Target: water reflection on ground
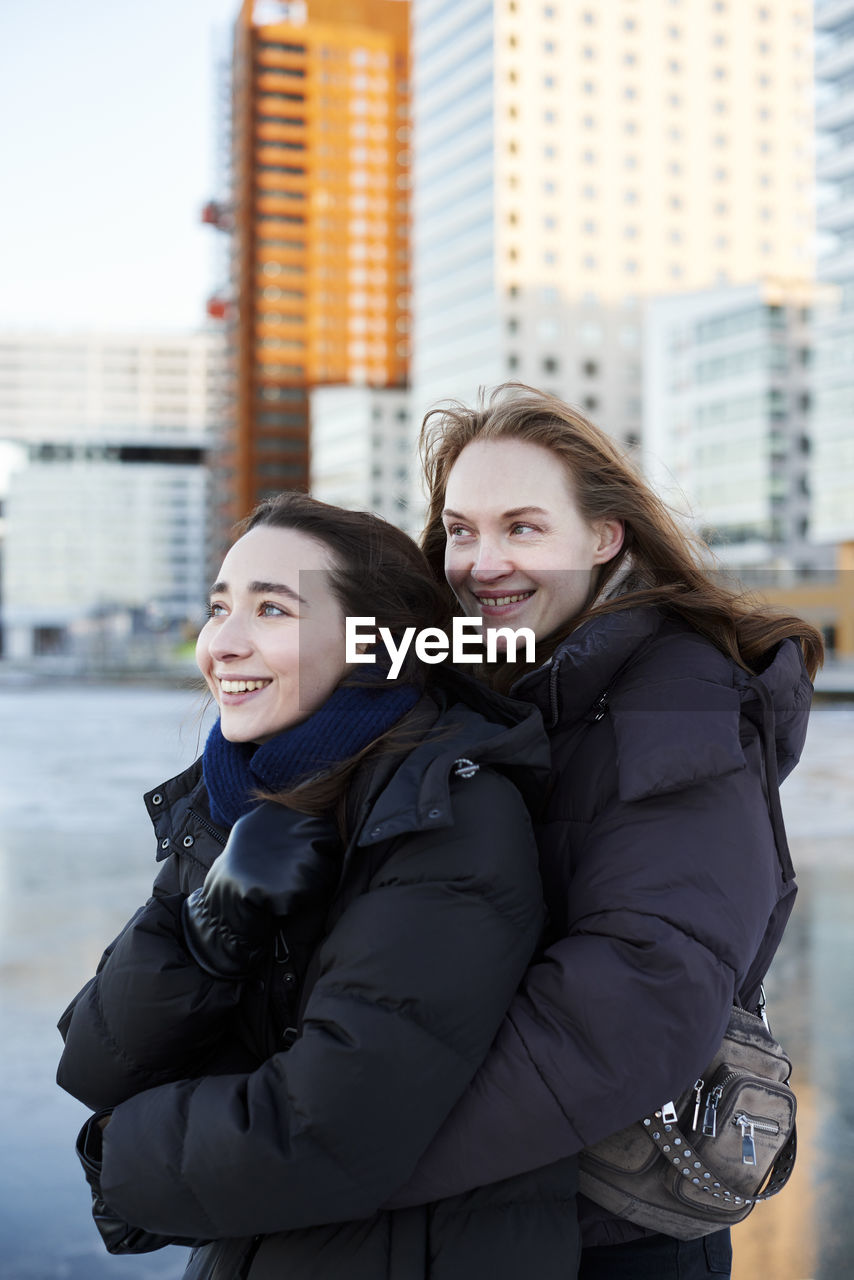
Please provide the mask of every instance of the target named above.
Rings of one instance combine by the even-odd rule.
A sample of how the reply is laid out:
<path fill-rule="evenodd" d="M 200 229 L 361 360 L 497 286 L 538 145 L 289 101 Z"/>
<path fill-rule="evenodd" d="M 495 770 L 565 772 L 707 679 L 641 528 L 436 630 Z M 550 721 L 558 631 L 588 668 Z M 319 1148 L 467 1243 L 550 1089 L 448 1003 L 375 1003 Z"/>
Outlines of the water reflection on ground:
<path fill-rule="evenodd" d="M 5 1050 L 0 1119 L 5 1155 L 0 1173 L 0 1272 L 8 1280 L 178 1280 L 187 1255 L 177 1248 L 142 1257 L 113 1259 L 104 1252 L 88 1215 L 88 1193 L 73 1154 L 73 1138 L 86 1112 L 53 1085 L 59 1041 L 54 1024 L 65 1003 L 93 972 L 104 944 L 147 895 L 152 875 L 154 843 L 140 794 L 190 762 L 199 747 L 198 695 L 141 688 L 26 686 L 0 689 L 0 1040 Z M 854 1095 L 850 1083 L 854 1044 L 854 798 L 854 706 L 839 704 L 816 708 L 802 766 L 784 787 L 784 805 L 802 893 L 768 986 L 773 1027 L 796 1062 L 800 1155 L 791 1185 L 782 1196 L 760 1207 L 735 1233 L 736 1280 L 839 1280 L 854 1274 L 854 1222 L 847 1203 L 854 1180 Z"/>

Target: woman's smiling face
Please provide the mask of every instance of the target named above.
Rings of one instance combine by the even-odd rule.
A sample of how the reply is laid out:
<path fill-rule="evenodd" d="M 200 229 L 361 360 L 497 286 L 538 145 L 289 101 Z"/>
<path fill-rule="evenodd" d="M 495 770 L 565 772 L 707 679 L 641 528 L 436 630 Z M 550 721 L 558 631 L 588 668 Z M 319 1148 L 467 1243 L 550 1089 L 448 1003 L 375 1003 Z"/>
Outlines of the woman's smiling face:
<path fill-rule="evenodd" d="M 345 628 L 343 611 L 329 584 L 330 553 L 320 542 L 294 530 L 259 524 L 238 540 L 226 555 L 210 597 L 210 617 L 199 635 L 196 651 L 197 663 L 220 709 L 222 735 L 232 742 L 262 742 L 308 717 L 326 701 L 349 669 L 345 661 Z"/>
<path fill-rule="evenodd" d="M 564 461 L 550 450 L 520 439 L 476 440 L 463 449 L 449 473 L 443 518 L 447 538 L 444 571 L 466 615 L 483 617 L 486 627 L 531 628 L 539 642 L 569 622 L 583 607 L 589 595 L 594 567 L 616 556 L 623 542 L 623 525 L 616 519 L 588 524 L 579 511 Z"/>

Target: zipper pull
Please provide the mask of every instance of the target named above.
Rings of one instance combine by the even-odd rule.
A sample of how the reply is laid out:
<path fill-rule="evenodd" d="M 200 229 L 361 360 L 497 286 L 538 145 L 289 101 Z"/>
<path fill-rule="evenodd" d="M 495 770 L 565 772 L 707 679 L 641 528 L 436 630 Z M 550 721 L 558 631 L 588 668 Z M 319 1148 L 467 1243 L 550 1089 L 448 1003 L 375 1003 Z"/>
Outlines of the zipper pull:
<path fill-rule="evenodd" d="M 714 1088 L 707 1096 L 702 1131 L 704 1135 L 712 1138 L 716 1137 L 717 1108 L 724 1089 L 719 1085 Z"/>
<path fill-rule="evenodd" d="M 594 723 L 602 719 L 606 714 L 609 698 L 610 689 L 604 691 L 590 710 L 585 718 L 587 722 Z"/>
<path fill-rule="evenodd" d="M 692 1125 L 692 1130 L 696 1131 L 698 1127 L 700 1105 L 701 1105 L 702 1090 L 705 1082 L 701 1077 L 693 1085 L 695 1096 L 695 1102 Z"/>
<path fill-rule="evenodd" d="M 756 1165 L 756 1159 L 754 1137 L 754 1124 L 746 1115 L 741 1114 L 735 1119 L 742 1131 L 742 1163 L 746 1165 Z"/>

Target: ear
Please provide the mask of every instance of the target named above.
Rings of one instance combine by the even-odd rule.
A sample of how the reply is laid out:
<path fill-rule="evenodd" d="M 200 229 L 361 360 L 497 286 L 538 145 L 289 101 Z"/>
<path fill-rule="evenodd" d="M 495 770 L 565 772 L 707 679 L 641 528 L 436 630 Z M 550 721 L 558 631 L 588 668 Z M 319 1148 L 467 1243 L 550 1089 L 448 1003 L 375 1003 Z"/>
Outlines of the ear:
<path fill-rule="evenodd" d="M 618 520 L 603 520 L 595 523 L 594 529 L 598 539 L 594 551 L 594 564 L 606 563 L 615 557 L 623 546 L 625 533 L 623 521 Z"/>

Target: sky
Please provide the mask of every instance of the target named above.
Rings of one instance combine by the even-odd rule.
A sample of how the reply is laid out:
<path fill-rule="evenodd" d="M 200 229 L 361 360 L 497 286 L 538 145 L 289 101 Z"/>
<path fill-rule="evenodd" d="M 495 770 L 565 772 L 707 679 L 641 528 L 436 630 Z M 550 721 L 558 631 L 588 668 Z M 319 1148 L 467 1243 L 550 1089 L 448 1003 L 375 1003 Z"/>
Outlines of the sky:
<path fill-rule="evenodd" d="M 121 332 L 193 329 L 205 324 L 205 299 L 214 289 L 222 252 L 216 245 L 217 232 L 199 223 L 201 207 L 216 192 L 216 63 L 228 54 L 231 24 L 240 8 L 237 0 L 7 0 L 0 4 L 0 329 Z"/>

